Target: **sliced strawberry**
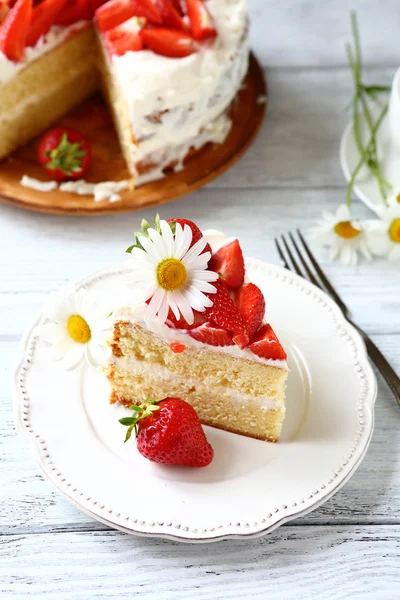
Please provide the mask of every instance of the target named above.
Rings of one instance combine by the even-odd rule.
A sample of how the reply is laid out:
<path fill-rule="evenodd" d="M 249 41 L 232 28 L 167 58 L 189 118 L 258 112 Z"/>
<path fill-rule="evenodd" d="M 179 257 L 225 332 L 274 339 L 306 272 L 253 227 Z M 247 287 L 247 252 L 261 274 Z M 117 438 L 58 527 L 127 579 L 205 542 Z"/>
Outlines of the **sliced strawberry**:
<path fill-rule="evenodd" d="M 173 28 L 183 30 L 187 30 L 187 27 L 180 14 L 174 6 L 173 3 L 168 0 L 157 0 L 157 6 L 163 20 L 163 24 Z"/>
<path fill-rule="evenodd" d="M 69 0 L 65 6 L 62 11 L 57 16 L 55 20 L 55 24 L 64 26 L 68 26 L 82 20 L 89 20 L 92 18 L 93 14 L 91 6 L 89 0 Z"/>
<path fill-rule="evenodd" d="M 235 239 L 223 245 L 212 257 L 209 263 L 209 269 L 219 273 L 221 279 L 222 279 L 229 289 L 236 289 L 243 285 L 245 270 L 243 255 L 240 245 L 237 239 Z"/>
<path fill-rule="evenodd" d="M 9 5 L 8 5 L 7 1 L 1 0 L 0 1 L 0 24 L 4 21 L 10 9 Z"/>
<path fill-rule="evenodd" d="M 141 35 L 145 46 L 157 54 L 173 58 L 182 58 L 198 51 L 199 47 L 193 37 L 180 31 L 172 29 L 158 27 L 156 28 L 146 28 L 142 30 Z"/>
<path fill-rule="evenodd" d="M 105 32 L 104 37 L 106 48 L 110 56 L 114 55 L 121 56 L 130 51 L 139 51 L 143 49 L 143 43 L 139 34 L 141 27 L 140 19 L 137 17 L 133 17 L 118 26 L 110 30 Z"/>
<path fill-rule="evenodd" d="M 184 0 L 183 2 L 180 0 L 169 0 L 170 4 L 173 5 L 173 6 L 178 13 L 182 16 L 185 14 L 186 14 L 186 6 L 184 6 Z"/>
<path fill-rule="evenodd" d="M 162 24 L 162 18 L 156 5 L 150 0 L 111 0 L 99 8 L 96 13 L 96 21 L 98 29 L 103 32 L 107 31 L 114 28 L 134 16 L 143 17 L 152 23 L 158 24 Z"/>
<path fill-rule="evenodd" d="M 251 340 L 261 325 L 265 312 L 265 299 L 260 289 L 254 283 L 249 283 L 244 285 L 237 291 L 235 301 L 236 301 L 236 305 L 243 320 L 250 340 Z"/>
<path fill-rule="evenodd" d="M 5 19 L 1 24 L 0 29 L 0 51 L 10 60 L 20 62 L 25 56 L 25 44 L 30 24 L 32 11 L 32 0 L 18 0 L 8 13 Z"/>
<path fill-rule="evenodd" d="M 230 295 L 227 287 L 220 279 L 212 284 L 218 291 L 214 294 L 207 294 L 213 303 L 212 307 L 206 309 L 204 316 L 213 323 L 226 330 L 235 334 L 243 334 L 238 336 L 238 341 L 236 342 L 239 347 L 243 348 L 248 344 L 249 340 L 244 323 L 235 304 Z"/>
<path fill-rule="evenodd" d="M 171 328 L 187 330 L 196 328 L 200 325 L 206 322 L 206 317 L 205 319 L 204 313 L 201 313 L 195 310 L 193 311 L 194 317 L 194 321 L 190 326 L 182 316 L 178 321 L 170 308 L 168 315 L 166 324 Z"/>
<path fill-rule="evenodd" d="M 232 333 L 220 328 L 218 328 L 209 323 L 204 323 L 204 324 L 190 331 L 189 334 L 190 336 L 198 341 L 209 345 L 216 346 L 228 346 L 233 345 L 232 337 Z"/>
<path fill-rule="evenodd" d="M 197 225 L 193 221 L 185 219 L 178 219 L 174 218 L 167 221 L 169 223 L 176 223 L 180 224 L 183 230 L 185 224 L 189 226 L 192 232 L 192 238 L 191 247 L 200 239 L 203 237 L 203 234 Z M 207 243 L 202 253 L 207 252 L 212 253 L 211 246 Z"/>
<path fill-rule="evenodd" d="M 197 40 L 201 40 L 217 36 L 217 31 L 215 27 L 214 21 L 207 8 L 202 0 L 186 0 L 187 10 L 190 21 L 193 37 Z"/>
<path fill-rule="evenodd" d="M 260 328 L 256 335 L 248 347 L 254 354 L 262 358 L 277 360 L 286 360 L 287 355 L 272 328 L 268 323 Z"/>
<path fill-rule="evenodd" d="M 89 0 L 89 4 L 91 9 L 92 15 L 94 15 L 99 7 L 106 3 L 109 0 Z"/>
<path fill-rule="evenodd" d="M 42 2 L 34 7 L 32 13 L 31 21 L 26 40 L 26 46 L 34 47 L 39 39 L 41 37 L 46 34 L 54 23 L 57 16 L 66 5 L 68 0 L 43 0 Z"/>

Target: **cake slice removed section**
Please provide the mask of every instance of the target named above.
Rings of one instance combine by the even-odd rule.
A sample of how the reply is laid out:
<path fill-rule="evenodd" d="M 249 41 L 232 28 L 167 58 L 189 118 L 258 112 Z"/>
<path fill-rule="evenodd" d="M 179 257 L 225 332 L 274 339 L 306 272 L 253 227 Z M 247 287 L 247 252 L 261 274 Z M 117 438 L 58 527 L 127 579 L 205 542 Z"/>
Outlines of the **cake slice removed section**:
<path fill-rule="evenodd" d="M 236 346 L 213 347 L 195 340 L 187 333 L 170 328 L 156 320 L 146 323 L 126 309 L 122 309 L 115 323 L 111 342 L 112 354 L 106 372 L 111 385 L 111 403 L 119 402 L 124 405 L 139 404 L 148 396 L 155 399 L 171 396 L 179 397 L 190 403 L 196 410 L 202 423 L 262 440 L 278 442 L 285 413 L 284 397 L 287 368 L 285 361 L 261 359 L 247 349 L 242 350 Z"/>

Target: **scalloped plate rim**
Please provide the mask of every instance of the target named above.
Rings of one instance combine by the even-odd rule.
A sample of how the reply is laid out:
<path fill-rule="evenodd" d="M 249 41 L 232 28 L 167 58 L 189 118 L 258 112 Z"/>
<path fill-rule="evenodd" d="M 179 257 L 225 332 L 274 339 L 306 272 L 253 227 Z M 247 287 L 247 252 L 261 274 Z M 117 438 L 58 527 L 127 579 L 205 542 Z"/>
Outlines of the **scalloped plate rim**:
<path fill-rule="evenodd" d="M 293 520 L 308 514 L 329 500 L 352 476 L 360 465 L 368 449 L 374 431 L 374 407 L 377 396 L 377 381 L 370 364 L 364 342 L 361 337 L 351 324 L 347 322 L 338 306 L 327 294 L 306 280 L 283 268 L 261 260 L 252 258 L 246 258 L 246 262 L 250 262 L 259 267 L 269 269 L 296 281 L 321 297 L 330 307 L 341 326 L 350 337 L 357 349 L 357 358 L 361 362 L 366 374 L 370 388 L 366 395 L 363 407 L 368 417 L 368 432 L 361 437 L 354 461 L 346 474 L 338 479 L 337 483 L 324 494 L 320 494 L 302 510 L 297 510 L 276 518 L 267 526 L 248 533 L 229 532 L 212 534 L 206 537 L 191 537 L 155 530 L 139 530 L 132 527 L 127 527 L 95 512 L 90 510 L 57 484 L 56 478 L 52 476 L 51 470 L 47 468 L 41 456 L 37 437 L 28 431 L 28 426 L 24 424 L 22 419 L 23 407 L 23 394 L 17 380 L 26 357 L 27 347 L 32 338 L 33 329 L 43 317 L 43 313 L 39 312 L 29 328 L 21 339 L 18 356 L 11 377 L 11 385 L 13 394 L 14 414 L 14 421 L 17 430 L 28 446 L 34 453 L 37 466 L 46 479 L 57 489 L 59 493 L 73 505 L 92 518 L 108 526 L 126 533 L 143 537 L 152 537 L 175 541 L 190 543 L 206 543 L 232 539 L 248 539 L 261 537 L 273 531 L 282 525 Z M 124 268 L 114 266 L 95 272 L 74 282 L 79 287 L 85 286 L 98 279 L 123 272 Z M 224 529 L 228 529 L 230 525 L 224 525 Z"/>

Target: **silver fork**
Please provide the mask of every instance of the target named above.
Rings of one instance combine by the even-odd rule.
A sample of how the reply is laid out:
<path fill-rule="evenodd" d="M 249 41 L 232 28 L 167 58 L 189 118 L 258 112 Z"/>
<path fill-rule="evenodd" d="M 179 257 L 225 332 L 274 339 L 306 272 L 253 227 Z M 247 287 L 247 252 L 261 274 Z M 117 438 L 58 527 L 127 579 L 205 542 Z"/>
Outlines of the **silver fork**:
<path fill-rule="evenodd" d="M 303 236 L 299 230 L 296 231 L 299 239 L 299 244 L 291 232 L 288 235 L 294 251 L 293 253 L 286 238 L 282 235 L 280 240 L 275 238 L 276 247 L 284 267 L 295 272 L 302 277 L 310 281 L 325 292 L 335 301 L 342 311 L 346 319 L 358 332 L 362 337 L 365 343 L 370 358 L 385 379 L 400 406 L 400 378 L 374 343 L 364 331 L 352 321 L 350 311 L 338 294 L 317 262 Z M 304 257 L 308 256 L 308 260 Z"/>

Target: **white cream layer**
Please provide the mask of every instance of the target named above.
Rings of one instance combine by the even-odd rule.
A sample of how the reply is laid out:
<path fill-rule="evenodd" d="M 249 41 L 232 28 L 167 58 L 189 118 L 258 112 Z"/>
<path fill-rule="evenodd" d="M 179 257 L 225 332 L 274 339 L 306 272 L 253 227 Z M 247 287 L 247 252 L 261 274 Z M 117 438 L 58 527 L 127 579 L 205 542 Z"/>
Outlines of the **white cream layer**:
<path fill-rule="evenodd" d="M 200 51 L 187 57 L 178 59 L 161 56 L 147 50 L 139 52 L 128 52 L 120 57 L 113 57 L 110 67 L 121 95 L 127 105 L 129 118 L 138 146 L 132 148 L 136 162 L 150 162 L 158 165 L 156 171 L 147 176 L 154 179 L 163 175 L 162 169 L 173 161 L 178 160 L 178 169 L 182 167 L 183 160 L 191 146 L 199 147 L 218 136 L 220 142 L 224 141 L 229 131 L 221 116 L 235 97 L 247 72 L 249 53 L 247 0 L 208 0 L 207 7 L 215 20 L 218 36 L 214 41 L 202 43 Z"/>
<path fill-rule="evenodd" d="M 131 357 L 113 357 L 109 360 L 118 367 L 117 368 L 130 373 L 134 372 L 142 375 L 145 379 L 149 374 L 153 374 L 166 382 L 171 379 L 174 383 L 181 381 L 183 385 L 189 388 L 194 387 L 200 392 L 208 393 L 208 387 L 202 382 L 181 377 L 176 373 L 172 372 L 166 367 L 156 364 L 152 364 L 148 362 L 139 361 Z M 250 400 L 259 405 L 261 409 L 266 411 L 275 409 L 279 406 L 284 409 L 281 404 L 277 399 L 266 396 L 255 397 L 246 395 L 227 387 L 219 386 L 218 391 L 239 404 L 244 406 Z"/>
<path fill-rule="evenodd" d="M 62 192 L 72 192 L 81 195 L 94 195 L 94 202 L 100 202 L 106 200 L 110 202 L 116 202 L 122 199 L 118 192 L 131 188 L 131 180 L 109 181 L 94 183 L 89 183 L 82 179 L 74 181 L 67 181 L 60 184 L 56 181 L 41 181 L 23 174 L 20 183 L 22 186 L 43 192 L 50 192 L 56 189 Z"/>
<path fill-rule="evenodd" d="M 26 47 L 25 57 L 22 61 L 16 62 L 10 60 L 0 51 L 0 84 L 4 84 L 11 80 L 24 68 L 30 63 L 48 52 L 67 39 L 73 32 L 81 30 L 88 26 L 88 21 L 80 21 L 66 27 L 58 26 L 52 26 L 48 33 L 40 38 L 34 47 Z"/>
<path fill-rule="evenodd" d="M 127 320 L 133 322 L 137 322 L 145 329 L 149 330 L 166 343 L 177 341 L 189 347 L 224 353 L 237 358 L 243 358 L 286 370 L 289 370 L 286 360 L 278 360 L 266 359 L 259 357 L 248 349 L 241 350 L 237 345 L 232 346 L 218 347 L 202 343 L 194 339 L 189 335 L 181 330 L 173 329 L 161 323 L 157 318 L 144 322 L 143 315 L 146 306 L 145 304 L 134 307 L 123 307 L 114 312 L 114 320 Z M 213 254 L 229 240 L 223 232 L 214 229 L 210 229 L 202 232 L 204 236 L 210 244 Z"/>
<path fill-rule="evenodd" d="M 251 360 L 267 365 L 288 370 L 287 362 L 283 360 L 278 360 L 266 359 L 259 357 L 246 348 L 242 351 L 237 345 L 227 346 L 212 346 L 198 341 L 194 339 L 187 333 L 183 330 L 174 329 L 161 322 L 156 318 L 149 320 L 144 320 L 143 316 L 146 309 L 146 304 L 141 304 L 134 307 L 123 307 L 115 311 L 113 317 L 115 321 L 121 320 L 139 324 L 142 328 L 151 332 L 165 343 L 178 342 L 183 344 L 188 348 L 194 348 L 200 350 L 205 350 L 212 351 L 229 355 L 235 358 Z"/>

